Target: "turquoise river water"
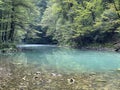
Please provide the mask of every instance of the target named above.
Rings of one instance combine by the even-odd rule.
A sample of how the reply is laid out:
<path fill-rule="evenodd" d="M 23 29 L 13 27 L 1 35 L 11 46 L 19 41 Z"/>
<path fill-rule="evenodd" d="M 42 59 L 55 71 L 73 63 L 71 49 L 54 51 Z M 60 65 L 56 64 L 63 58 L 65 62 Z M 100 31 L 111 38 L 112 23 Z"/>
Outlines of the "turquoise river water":
<path fill-rule="evenodd" d="M 21 50 L 22 48 L 22 51 L 17 53 L 6 55 L 0 55 L 0 63 L 3 63 L 3 60 L 10 61 L 17 64 L 23 64 L 27 66 L 29 64 L 33 64 L 37 66 L 35 67 L 41 67 L 43 69 L 54 70 L 60 72 L 95 72 L 102 72 L 106 71 L 115 70 L 119 68 L 120 68 L 120 53 L 113 52 L 101 51 L 89 51 L 91 50 L 85 51 L 77 49 L 73 49 L 64 47 L 59 47 L 52 45 L 20 45 L 18 46 Z"/>

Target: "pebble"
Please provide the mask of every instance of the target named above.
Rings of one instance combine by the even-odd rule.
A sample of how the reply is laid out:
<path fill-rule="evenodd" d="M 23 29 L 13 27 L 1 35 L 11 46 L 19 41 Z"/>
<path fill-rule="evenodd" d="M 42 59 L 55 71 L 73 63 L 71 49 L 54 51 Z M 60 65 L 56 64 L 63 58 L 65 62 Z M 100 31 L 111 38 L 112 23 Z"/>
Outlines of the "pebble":
<path fill-rule="evenodd" d="M 38 78 L 40 77 L 36 76 L 35 75 L 34 80 L 38 80 Z"/>
<path fill-rule="evenodd" d="M 57 76 L 61 77 L 63 75 L 59 74 Z"/>
<path fill-rule="evenodd" d="M 106 80 L 102 79 L 98 79 L 95 81 L 100 82 L 108 82 Z"/>
<path fill-rule="evenodd" d="M 51 73 L 51 75 L 55 77 L 57 75 L 55 73 Z"/>
<path fill-rule="evenodd" d="M 38 71 L 36 73 L 37 75 L 42 73 Z"/>
<path fill-rule="evenodd" d="M 46 82 L 51 83 L 53 81 L 50 79 Z"/>
<path fill-rule="evenodd" d="M 26 80 L 26 76 L 25 76 L 21 79 Z"/>
<path fill-rule="evenodd" d="M 74 84 L 75 83 L 75 79 L 71 78 L 72 79 L 67 79 L 69 84 Z"/>

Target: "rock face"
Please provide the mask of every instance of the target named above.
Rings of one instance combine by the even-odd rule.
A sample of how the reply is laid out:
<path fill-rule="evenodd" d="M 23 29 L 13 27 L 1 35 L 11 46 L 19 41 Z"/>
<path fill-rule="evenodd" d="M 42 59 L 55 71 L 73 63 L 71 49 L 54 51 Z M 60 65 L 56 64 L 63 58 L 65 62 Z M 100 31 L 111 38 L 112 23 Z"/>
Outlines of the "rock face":
<path fill-rule="evenodd" d="M 116 43 L 114 44 L 115 50 L 116 52 L 120 52 L 120 43 Z"/>
<path fill-rule="evenodd" d="M 120 52 L 120 48 L 118 48 L 114 50 L 117 52 Z"/>

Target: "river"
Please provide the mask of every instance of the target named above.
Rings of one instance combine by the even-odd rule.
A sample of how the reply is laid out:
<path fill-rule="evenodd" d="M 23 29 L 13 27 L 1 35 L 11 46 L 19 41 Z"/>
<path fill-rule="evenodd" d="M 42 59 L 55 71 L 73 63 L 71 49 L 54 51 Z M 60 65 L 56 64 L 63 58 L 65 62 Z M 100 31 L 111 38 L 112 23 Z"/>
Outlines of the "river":
<path fill-rule="evenodd" d="M 64 47 L 60 47 L 53 45 L 32 45 L 28 44 L 30 45 L 18 45 L 18 49 L 19 48 L 23 50 L 20 52 L 15 53 L 10 55 L 5 58 L 3 55 L 3 57 L 9 61 L 11 60 L 12 62 L 26 65 L 29 64 L 36 64 L 36 67 L 40 67 L 39 66 L 45 69 L 51 69 L 55 70 L 59 72 L 69 73 L 78 72 L 102 72 L 111 70 L 115 70 L 119 68 L 120 68 L 120 53 L 112 52 L 103 51 L 99 51 L 83 50 L 75 49 Z M 2 57 L 1 55 L 1 59 L 2 61 Z"/>
<path fill-rule="evenodd" d="M 98 51 L 84 50 L 76 49 L 65 47 L 60 47 L 53 45 L 33 45 L 27 44 L 29 45 L 17 45 L 20 50 L 19 52 L 13 53 L 4 54 L 0 54 L 0 90 L 120 90 L 120 85 L 119 81 L 120 75 L 120 53 L 103 51 Z"/>

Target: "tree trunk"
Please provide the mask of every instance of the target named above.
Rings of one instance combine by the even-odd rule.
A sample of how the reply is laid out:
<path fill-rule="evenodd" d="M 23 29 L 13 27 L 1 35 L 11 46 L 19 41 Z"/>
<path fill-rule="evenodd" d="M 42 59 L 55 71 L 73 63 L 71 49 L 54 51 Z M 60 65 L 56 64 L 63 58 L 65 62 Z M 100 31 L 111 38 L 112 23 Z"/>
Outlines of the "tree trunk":
<path fill-rule="evenodd" d="M 115 1 L 113 0 L 113 3 L 116 11 L 119 11 L 119 8 L 117 8 L 116 4 L 115 4 Z M 120 19 L 120 14 L 117 12 L 117 14 Z M 118 4 L 120 4 L 120 0 L 119 0 L 119 3 Z M 120 6 L 119 6 L 120 7 Z"/>
<path fill-rule="evenodd" d="M 12 1 L 12 7 L 11 11 L 12 9 L 11 19 L 11 23 L 9 36 L 10 41 L 14 42 L 14 38 L 15 26 L 14 15 L 15 11 L 14 4 Z"/>

